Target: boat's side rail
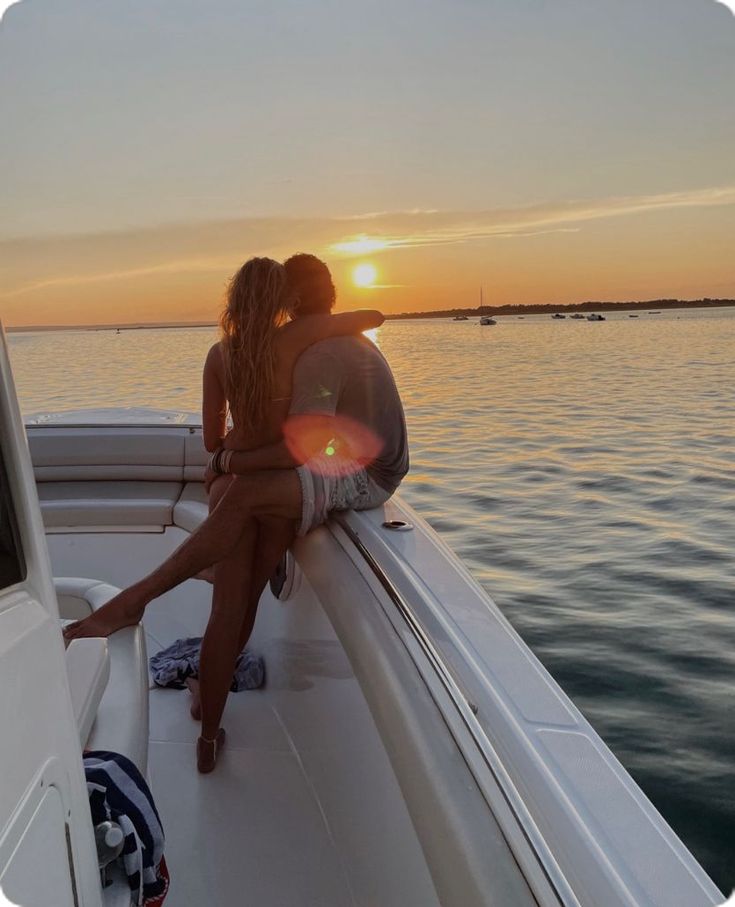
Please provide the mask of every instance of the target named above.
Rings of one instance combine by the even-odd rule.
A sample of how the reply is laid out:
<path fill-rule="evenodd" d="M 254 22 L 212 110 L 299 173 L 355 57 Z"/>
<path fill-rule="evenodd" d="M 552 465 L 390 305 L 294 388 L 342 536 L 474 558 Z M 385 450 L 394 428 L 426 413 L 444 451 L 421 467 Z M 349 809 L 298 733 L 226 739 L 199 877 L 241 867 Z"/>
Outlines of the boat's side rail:
<path fill-rule="evenodd" d="M 490 803 L 494 791 L 483 784 L 483 771 L 489 769 L 503 798 L 492 805 L 525 870 L 524 850 L 518 850 L 518 830 L 535 850 L 539 862 L 564 903 L 603 904 L 607 907 L 666 905 L 670 907 L 703 907 L 723 901 L 720 892 L 618 761 L 453 554 L 412 510 L 395 497 L 384 512 L 347 513 L 332 530 L 365 576 L 381 574 L 375 581 L 389 587 L 394 616 L 421 650 L 430 649 L 434 673 L 450 695 L 451 707 L 442 713 L 455 738 L 469 741 L 463 751 Z M 413 531 L 395 533 L 383 526 L 386 517 L 413 525 Z"/>
<path fill-rule="evenodd" d="M 377 599 L 385 592 L 375 588 L 362 576 L 334 536 L 321 528 L 296 544 L 295 554 L 348 655 L 390 759 L 424 853 L 440 902 L 447 907 L 491 907 L 499 905 L 558 907 L 559 902 L 552 894 L 540 901 L 534 895 L 493 815 L 484 802 L 459 744 L 449 732 L 436 700 L 437 692 L 428 685 L 416 662 L 430 672 L 420 650 L 407 657 L 404 640 L 397 632 Z"/>

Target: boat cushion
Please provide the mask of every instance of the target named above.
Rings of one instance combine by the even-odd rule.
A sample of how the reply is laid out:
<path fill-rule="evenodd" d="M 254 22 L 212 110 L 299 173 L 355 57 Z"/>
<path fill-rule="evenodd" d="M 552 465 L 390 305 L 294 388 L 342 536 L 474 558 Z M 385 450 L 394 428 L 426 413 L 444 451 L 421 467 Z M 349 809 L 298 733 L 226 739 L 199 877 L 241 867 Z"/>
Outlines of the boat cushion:
<path fill-rule="evenodd" d="M 185 481 L 201 482 L 203 478 L 204 470 L 210 456 L 204 446 L 202 431 L 191 429 L 185 440 L 184 464 L 183 477 Z"/>
<path fill-rule="evenodd" d="M 106 640 L 109 657 L 109 680 L 99 703 L 86 745 L 87 749 L 115 751 L 129 757 L 144 775 L 147 770 L 148 735 L 149 718 L 148 711 L 148 676 L 145 637 L 141 624 L 115 632 Z M 55 581 L 60 618 L 67 620 L 80 618 L 99 608 L 120 591 L 113 586 L 94 580 L 74 578 L 60 578 Z"/>
<path fill-rule="evenodd" d="M 104 426 L 88 427 L 30 427 L 26 430 L 37 482 L 88 480 L 143 480 L 182 481 L 184 473 L 184 449 L 187 436 L 179 430 Z"/>
<path fill-rule="evenodd" d="M 181 491 L 181 485 L 175 482 L 141 481 L 88 481 L 84 482 L 41 482 L 37 486 L 45 527 L 50 528 L 92 526 L 165 526 L 172 524 L 174 507 Z"/>
<path fill-rule="evenodd" d="M 173 511 L 173 521 L 175 525 L 189 532 L 195 531 L 208 515 L 208 495 L 202 482 L 190 482 L 185 485 L 182 494 Z"/>

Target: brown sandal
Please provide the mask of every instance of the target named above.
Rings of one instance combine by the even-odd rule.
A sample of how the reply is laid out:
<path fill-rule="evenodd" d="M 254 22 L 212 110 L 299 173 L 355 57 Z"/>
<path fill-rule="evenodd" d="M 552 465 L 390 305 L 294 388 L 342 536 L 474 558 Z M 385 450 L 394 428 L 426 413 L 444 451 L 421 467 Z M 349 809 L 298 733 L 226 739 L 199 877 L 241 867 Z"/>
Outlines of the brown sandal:
<path fill-rule="evenodd" d="M 197 739 L 197 768 L 200 773 L 210 773 L 215 767 L 220 751 L 224 745 L 226 737 L 225 730 L 220 728 L 214 740 L 210 740 L 201 736 Z"/>

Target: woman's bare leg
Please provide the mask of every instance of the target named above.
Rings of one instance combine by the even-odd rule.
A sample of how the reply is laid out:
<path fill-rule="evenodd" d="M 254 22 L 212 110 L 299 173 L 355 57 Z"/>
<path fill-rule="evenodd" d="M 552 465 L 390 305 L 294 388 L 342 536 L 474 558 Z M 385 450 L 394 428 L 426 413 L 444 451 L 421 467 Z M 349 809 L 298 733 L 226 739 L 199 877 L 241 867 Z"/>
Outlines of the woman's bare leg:
<path fill-rule="evenodd" d="M 242 534 L 239 543 L 231 553 L 215 565 L 215 581 L 213 591 L 212 610 L 202 643 L 199 674 L 201 699 L 202 735 L 206 740 L 214 740 L 217 735 L 239 652 L 239 636 L 243 621 L 243 613 L 248 603 L 257 531 L 255 520 L 250 520 Z"/>
<path fill-rule="evenodd" d="M 258 530 L 252 579 L 247 608 L 244 615 L 239 638 L 240 652 L 244 649 L 252 632 L 260 599 L 267 584 L 276 570 L 282 558 L 292 543 L 295 536 L 296 521 L 271 518 L 258 519 Z"/>
<path fill-rule="evenodd" d="M 204 523 L 170 556 L 154 571 L 116 596 L 92 615 L 65 628 L 63 637 L 70 639 L 88 636 L 107 636 L 120 628 L 139 622 L 148 603 L 205 568 L 228 556 L 237 545 L 245 527 L 253 517 L 272 517 L 295 520 L 301 516 L 301 486 L 294 469 L 267 471 L 234 477 L 219 503 Z"/>
<path fill-rule="evenodd" d="M 243 597 L 237 600 L 244 604 L 238 647 L 238 654 L 243 651 L 251 635 L 262 593 L 295 536 L 295 522 L 290 520 L 265 519 L 258 521 L 252 579 L 249 591 L 243 591 Z M 234 596 L 239 594 L 238 586 L 246 581 L 237 572 L 245 562 L 246 553 L 238 547 L 232 558 L 222 564 L 232 561 L 231 572 L 228 566 L 226 581 Z M 186 684 L 192 696 L 190 709 L 192 717 L 196 720 L 201 720 L 202 714 L 200 681 L 191 677 Z M 216 574 L 216 568 L 212 568 L 212 573 Z"/>
<path fill-rule="evenodd" d="M 208 496 L 208 512 L 210 515 L 232 479 L 232 476 L 227 475 L 219 478 L 213 483 Z M 204 568 L 192 578 L 208 582 L 211 584 L 214 582 L 214 566 Z"/>

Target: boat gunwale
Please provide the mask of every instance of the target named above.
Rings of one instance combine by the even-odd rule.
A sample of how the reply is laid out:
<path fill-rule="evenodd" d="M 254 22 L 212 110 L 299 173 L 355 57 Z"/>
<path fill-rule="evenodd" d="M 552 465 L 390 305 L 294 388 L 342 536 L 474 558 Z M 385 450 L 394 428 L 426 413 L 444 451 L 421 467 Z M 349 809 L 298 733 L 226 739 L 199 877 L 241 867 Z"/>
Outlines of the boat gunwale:
<path fill-rule="evenodd" d="M 342 515 L 336 515 L 333 520 L 344 532 L 381 585 L 436 674 L 504 800 L 517 827 L 534 856 L 537 864 L 558 902 L 566 907 L 581 907 L 580 902 L 563 872 L 496 751 L 477 718 L 478 708 L 453 669 L 442 656 L 415 611 L 401 594 L 357 533 Z M 529 885 L 542 904 L 548 902 L 545 892 L 537 890 L 538 884 L 526 854 L 520 853 L 513 835 L 492 800 L 469 760 L 464 759 L 473 775 Z M 434 700 L 446 719 L 446 714 L 440 703 Z M 465 757 L 461 741 L 454 739 Z M 454 735 L 451 723 L 447 722 L 448 730 Z"/>

